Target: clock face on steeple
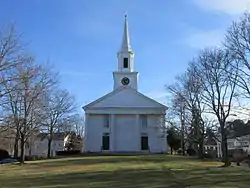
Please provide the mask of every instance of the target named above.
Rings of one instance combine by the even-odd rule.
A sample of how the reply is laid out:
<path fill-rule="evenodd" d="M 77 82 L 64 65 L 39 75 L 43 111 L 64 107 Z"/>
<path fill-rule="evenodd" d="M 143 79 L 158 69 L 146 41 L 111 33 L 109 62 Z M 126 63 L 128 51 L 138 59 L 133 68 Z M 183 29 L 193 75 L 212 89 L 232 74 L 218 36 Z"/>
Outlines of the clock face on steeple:
<path fill-rule="evenodd" d="M 128 85 L 130 82 L 129 78 L 125 77 L 123 79 L 122 77 L 121 83 L 124 85 Z"/>

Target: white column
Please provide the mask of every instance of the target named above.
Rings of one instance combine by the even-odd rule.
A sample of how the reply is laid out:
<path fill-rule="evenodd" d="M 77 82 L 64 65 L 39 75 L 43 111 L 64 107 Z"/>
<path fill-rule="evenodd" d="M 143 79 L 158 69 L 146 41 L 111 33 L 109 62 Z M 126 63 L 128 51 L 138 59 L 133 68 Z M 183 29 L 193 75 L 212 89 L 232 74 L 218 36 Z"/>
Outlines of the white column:
<path fill-rule="evenodd" d="M 219 142 L 217 142 L 217 154 L 219 159 L 222 155 L 221 147 L 221 143 Z"/>
<path fill-rule="evenodd" d="M 110 151 L 115 151 L 115 115 L 113 114 L 111 114 L 110 119 Z"/>
<path fill-rule="evenodd" d="M 136 116 L 136 122 L 138 133 L 138 140 L 137 138 L 138 146 L 138 151 L 142 150 L 141 149 L 141 129 L 140 120 L 140 116 L 138 113 Z"/>
<path fill-rule="evenodd" d="M 163 147 L 162 150 L 164 153 L 167 152 L 168 152 L 167 136 L 166 124 L 165 114 L 160 118 L 163 118 L 161 122 L 163 124 L 161 125 L 163 129 L 163 134 L 162 132 L 163 135 L 163 139 L 162 137 L 163 141 L 162 139 L 163 144 L 162 142 Z"/>
<path fill-rule="evenodd" d="M 221 141 L 219 145 L 220 151 L 220 156 L 222 159 L 222 148 Z"/>
<path fill-rule="evenodd" d="M 89 114 L 85 113 L 85 121 L 84 136 L 84 144 L 83 142 L 84 148 L 83 147 L 84 151 L 88 151 L 89 147 L 88 149 L 88 132 L 87 134 L 88 128 L 88 120 Z"/>

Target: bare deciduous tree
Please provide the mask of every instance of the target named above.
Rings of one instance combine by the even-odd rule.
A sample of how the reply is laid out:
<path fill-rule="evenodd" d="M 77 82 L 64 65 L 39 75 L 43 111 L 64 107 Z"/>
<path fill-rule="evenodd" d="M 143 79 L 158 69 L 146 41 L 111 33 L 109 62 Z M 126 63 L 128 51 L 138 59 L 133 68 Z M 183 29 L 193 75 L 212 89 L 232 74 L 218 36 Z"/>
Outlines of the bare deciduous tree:
<path fill-rule="evenodd" d="M 226 39 L 224 43 L 224 44 L 227 49 L 232 55 L 234 59 L 234 60 L 233 64 L 236 70 L 237 68 L 239 72 L 237 85 L 239 86 L 241 92 L 246 98 L 250 98 L 250 61 L 249 57 L 250 53 L 250 15 L 249 13 L 245 13 L 238 22 L 233 22 L 232 24 L 227 31 L 226 35 Z"/>
<path fill-rule="evenodd" d="M 51 145 L 53 138 L 53 134 L 62 128 L 62 124 L 63 125 L 61 120 L 66 119 L 75 111 L 75 100 L 73 96 L 71 96 L 69 92 L 65 90 L 55 90 L 48 93 L 47 92 L 47 96 L 45 100 L 46 102 L 46 107 L 45 113 L 44 111 L 46 117 L 44 126 L 45 130 L 48 134 L 48 150 L 47 157 L 50 158 L 51 156 Z"/>
<path fill-rule="evenodd" d="M 34 134 L 39 132 L 41 127 L 47 127 L 47 131 L 49 134 L 49 146 L 48 153 L 50 153 L 51 144 L 51 140 L 56 129 L 59 130 L 60 124 L 59 120 L 67 118 L 74 110 L 74 100 L 72 96 L 70 96 L 68 92 L 57 89 L 58 83 L 57 76 L 48 70 L 46 66 L 41 66 L 36 63 L 33 57 L 27 55 L 24 49 L 25 45 L 21 42 L 21 35 L 17 34 L 14 26 L 0 30 L 0 102 L 1 112 L 5 112 L 0 116 L 0 132 L 4 132 L 11 130 L 15 137 L 14 156 L 18 158 L 19 146 L 21 149 L 21 163 L 24 163 L 25 145 Z"/>
<path fill-rule="evenodd" d="M 18 74 L 16 74 L 17 69 L 23 62 L 28 61 L 29 57 L 25 55 L 24 47 L 26 47 L 21 40 L 21 34 L 18 34 L 14 25 L 10 25 L 12 26 L 4 28 L 0 31 L 0 106 L 2 111 L 4 106 L 6 107 L 6 104 L 9 104 L 9 100 L 4 97 L 10 97 L 10 93 L 18 88 L 11 82 L 16 82 L 19 78 Z M 8 131 L 13 128 L 12 126 L 16 127 L 17 123 L 17 120 L 10 116 L 5 111 L 0 120 L 2 126 L 1 129 L 3 131 Z M 19 130 L 16 133 L 14 155 L 16 158 L 18 154 L 18 146 Z M 16 110 L 12 105 L 13 112 Z M 12 96 L 15 98 L 17 96 Z"/>
<path fill-rule="evenodd" d="M 14 25 L 9 26 L 11 27 L 4 28 L 0 30 L 0 92 L 0 96 L 3 96 L 8 93 L 2 88 L 4 83 L 8 82 L 14 79 L 18 79 L 13 75 L 13 68 L 15 71 L 15 68 L 27 58 L 25 54 L 24 49 L 25 46 L 21 40 L 21 34 L 18 34 Z"/>
<path fill-rule="evenodd" d="M 197 69 L 198 68 L 191 63 L 190 63 L 185 75 L 183 76 L 182 80 L 186 95 L 186 99 L 188 107 L 189 112 L 190 110 L 191 116 L 189 135 L 189 139 L 191 143 L 193 143 L 195 148 L 198 152 L 199 157 L 203 159 L 204 151 L 204 145 L 205 135 L 206 125 L 203 117 L 204 113 L 203 95 L 203 91 L 201 79 L 200 78 L 196 76 Z"/>
<path fill-rule="evenodd" d="M 205 125 L 202 116 L 203 110 L 204 112 L 204 107 L 202 103 L 202 92 L 201 81 L 195 75 L 196 71 L 196 67 L 191 64 L 188 69 L 183 75 L 176 77 L 177 83 L 169 87 L 169 89 L 175 96 L 174 109 L 180 112 L 183 111 L 183 104 L 185 104 L 185 117 L 186 118 L 181 118 L 181 126 L 184 120 L 185 119 L 186 137 L 186 142 L 188 142 L 190 147 L 196 150 L 201 158 L 203 157 L 203 149 L 205 134 Z M 182 117 L 184 115 L 182 112 L 181 115 Z M 182 132 L 185 130 L 181 131 Z"/>
<path fill-rule="evenodd" d="M 202 86 L 203 92 L 203 101 L 206 106 L 216 117 L 220 126 L 221 135 L 222 141 L 222 147 L 223 159 L 225 166 L 229 165 L 227 141 L 226 130 L 226 122 L 228 117 L 229 117 L 232 106 L 233 99 L 236 93 L 236 87 L 238 79 L 238 68 L 233 66 L 232 65 L 232 59 L 231 54 L 227 51 L 220 49 L 214 48 L 216 49 L 207 49 L 201 52 L 198 57 L 195 66 L 197 67 L 196 76 L 201 79 Z"/>
<path fill-rule="evenodd" d="M 79 137 L 83 138 L 85 125 L 84 123 L 84 119 L 83 116 L 82 116 L 79 114 L 75 114 L 71 116 L 70 119 L 73 124 L 73 128 L 76 133 L 76 135 L 81 136 Z"/>
<path fill-rule="evenodd" d="M 44 109 L 44 102 L 43 97 L 47 89 L 51 87 L 54 83 L 49 71 L 41 66 L 35 64 L 33 58 L 30 58 L 23 62 L 16 67 L 15 73 L 18 78 L 9 82 L 4 84 L 5 89 L 8 94 L 4 97 L 5 101 L 3 106 L 5 110 L 9 112 L 9 116 L 13 119 L 14 128 L 16 133 L 15 152 L 16 156 L 16 149 L 19 145 L 18 141 L 20 140 L 20 145 L 21 153 L 20 162 L 24 164 L 25 150 L 25 145 L 30 137 L 42 126 L 41 122 Z"/>
<path fill-rule="evenodd" d="M 183 88 L 179 83 L 176 83 L 176 84 L 168 86 L 167 89 L 173 94 L 172 105 L 172 109 L 175 115 L 177 115 L 180 121 L 180 130 L 181 144 L 182 154 L 185 155 L 185 143 L 188 141 L 186 140 L 187 134 L 187 125 L 186 123 L 188 118 L 187 109 L 187 105 Z"/>

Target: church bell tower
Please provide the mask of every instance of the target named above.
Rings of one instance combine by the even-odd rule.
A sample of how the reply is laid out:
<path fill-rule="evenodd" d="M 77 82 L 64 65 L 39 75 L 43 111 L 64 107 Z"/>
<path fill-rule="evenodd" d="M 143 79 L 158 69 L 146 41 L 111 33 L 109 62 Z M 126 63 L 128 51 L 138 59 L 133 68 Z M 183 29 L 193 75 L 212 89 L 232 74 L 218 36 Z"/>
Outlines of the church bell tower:
<path fill-rule="evenodd" d="M 113 71 L 114 85 L 114 90 L 115 90 L 121 87 L 130 87 L 136 90 L 137 90 L 138 72 L 134 72 L 134 52 L 133 52 L 130 44 L 129 31 L 127 17 L 127 15 L 125 15 L 124 29 L 122 42 L 121 47 L 117 54 L 118 62 L 118 70 L 114 72 Z"/>

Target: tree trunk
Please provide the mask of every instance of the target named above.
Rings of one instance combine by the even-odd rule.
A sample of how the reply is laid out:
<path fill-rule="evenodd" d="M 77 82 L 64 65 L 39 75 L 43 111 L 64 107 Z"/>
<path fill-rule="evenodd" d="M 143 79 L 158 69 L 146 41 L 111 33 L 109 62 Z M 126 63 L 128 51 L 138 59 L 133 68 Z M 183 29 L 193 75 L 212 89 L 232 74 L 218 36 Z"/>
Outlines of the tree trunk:
<path fill-rule="evenodd" d="M 204 155 L 203 157 L 203 152 L 201 146 L 199 146 L 198 149 L 198 157 L 201 159 L 203 159 Z"/>
<path fill-rule="evenodd" d="M 226 167 L 231 165 L 230 161 L 229 160 L 228 152 L 227 139 L 226 131 L 224 127 L 226 126 L 224 126 L 225 122 L 222 126 L 221 124 L 221 129 L 222 143 L 221 142 L 222 150 L 222 161 L 224 162 L 224 166 Z"/>
<path fill-rule="evenodd" d="M 21 153 L 20 160 L 20 164 L 24 164 L 25 158 L 25 141 L 23 136 L 21 136 L 21 141 L 20 139 L 21 143 Z"/>
<path fill-rule="evenodd" d="M 173 155 L 173 149 L 174 148 L 170 147 L 171 151 L 171 155 Z"/>
<path fill-rule="evenodd" d="M 31 158 L 32 154 L 32 144 L 33 144 L 31 140 L 29 140 L 29 155 Z"/>
<path fill-rule="evenodd" d="M 14 145 L 14 158 L 17 158 L 18 157 L 19 145 L 19 135 L 18 137 L 16 133 Z"/>
<path fill-rule="evenodd" d="M 185 124 L 184 126 L 185 122 L 184 119 L 181 114 L 181 143 L 182 155 L 185 156 L 185 150 L 184 135 L 184 128 Z"/>
<path fill-rule="evenodd" d="M 199 158 L 203 159 L 204 155 L 204 146 L 203 148 L 204 144 L 203 142 L 204 140 L 205 139 L 201 138 L 200 137 L 198 150 L 199 154 L 198 153 L 199 157 Z"/>
<path fill-rule="evenodd" d="M 182 155 L 185 156 L 185 143 L 183 141 L 182 146 Z"/>
<path fill-rule="evenodd" d="M 48 146 L 47 158 L 51 158 L 51 148 L 53 136 L 53 126 L 51 125 L 50 124 L 49 131 Z"/>
<path fill-rule="evenodd" d="M 52 140 L 51 135 L 48 140 L 48 147 L 47 158 L 51 158 L 51 148 Z"/>

